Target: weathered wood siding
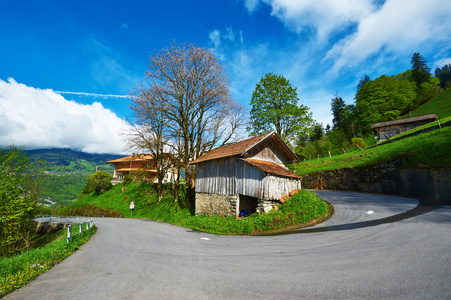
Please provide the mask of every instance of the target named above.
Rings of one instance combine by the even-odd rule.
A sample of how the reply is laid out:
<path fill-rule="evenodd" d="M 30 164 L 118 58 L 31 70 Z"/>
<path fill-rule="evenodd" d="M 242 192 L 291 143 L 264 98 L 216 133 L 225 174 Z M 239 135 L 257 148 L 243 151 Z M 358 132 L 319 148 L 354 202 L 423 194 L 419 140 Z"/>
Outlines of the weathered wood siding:
<path fill-rule="evenodd" d="M 245 156 L 247 158 L 251 158 L 264 160 L 273 162 L 277 164 L 282 164 L 287 165 L 286 158 L 284 154 L 276 147 L 272 141 L 268 140 L 264 142 L 251 149 Z"/>
<path fill-rule="evenodd" d="M 238 194 L 257 198 L 265 200 L 277 200 L 284 196 L 287 196 L 291 190 L 301 189 L 301 180 L 292 178 L 288 178 L 276 176 L 270 174 L 266 174 L 257 168 L 250 165 L 237 158 L 224 159 L 214 160 L 199 164 L 197 167 L 196 178 L 196 193 L 202 193 L 232 195 Z"/>
<path fill-rule="evenodd" d="M 236 161 L 236 178 L 237 194 L 259 198 L 261 197 L 261 185 L 262 181 L 265 176 L 264 172 L 254 167 L 249 165 L 238 159 Z"/>
<path fill-rule="evenodd" d="M 219 159 L 198 164 L 196 172 L 196 184 L 195 188 L 196 192 L 218 194 L 236 195 L 236 157 L 231 158 Z"/>
<path fill-rule="evenodd" d="M 288 196 L 290 192 L 294 190 L 301 189 L 301 179 L 279 177 L 269 174 L 262 180 L 262 197 L 259 199 L 268 200 L 277 200 L 285 196 Z"/>

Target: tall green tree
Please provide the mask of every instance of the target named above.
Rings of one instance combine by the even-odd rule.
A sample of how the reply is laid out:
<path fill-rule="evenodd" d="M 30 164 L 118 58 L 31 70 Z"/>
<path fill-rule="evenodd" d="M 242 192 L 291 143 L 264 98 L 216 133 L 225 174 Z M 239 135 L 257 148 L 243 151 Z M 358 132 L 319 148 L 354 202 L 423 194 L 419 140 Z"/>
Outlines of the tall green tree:
<path fill-rule="evenodd" d="M 333 121 L 333 128 L 343 128 L 344 116 L 344 110 L 346 106 L 346 105 L 342 98 L 337 95 L 339 94 L 336 94 L 334 98 L 331 99 L 331 107 L 333 118 L 332 123 Z"/>
<path fill-rule="evenodd" d="M 435 71 L 435 77 L 439 78 L 440 80 L 440 87 L 444 89 L 447 89 L 451 87 L 451 64 L 446 64 L 441 68 L 437 68 Z"/>
<path fill-rule="evenodd" d="M 411 59 L 412 70 L 411 77 L 412 75 L 412 79 L 416 84 L 419 89 L 421 85 L 421 84 L 429 82 L 431 78 L 430 69 L 427 64 L 427 60 L 419 53 L 414 53 Z"/>
<path fill-rule="evenodd" d="M 370 125 L 374 123 L 393 120 L 400 117 L 410 109 L 416 96 L 416 88 L 415 83 L 405 79 L 400 79 L 395 76 L 388 76 L 384 75 L 363 85 L 356 95 L 356 103 L 355 107 L 358 112 L 359 118 L 363 133 L 371 133 Z"/>
<path fill-rule="evenodd" d="M 43 162 L 38 160 L 32 161 L 22 149 L 14 146 L 10 146 L 5 148 L 0 148 L 0 256 L 7 256 L 24 248 L 28 248 L 32 222 L 43 178 Z"/>
<path fill-rule="evenodd" d="M 299 99 L 295 88 L 292 87 L 288 79 L 281 75 L 271 73 L 267 73 L 257 84 L 251 99 L 250 124 L 247 129 L 251 135 L 256 135 L 273 130 L 285 141 L 289 143 L 294 142 L 298 135 L 308 131 L 313 121 L 311 112 L 308 107 L 298 103 Z"/>
<path fill-rule="evenodd" d="M 364 77 L 361 78 L 358 83 L 357 87 L 357 91 L 360 90 L 363 85 L 368 82 L 371 81 L 370 77 L 366 74 L 365 73 Z"/>

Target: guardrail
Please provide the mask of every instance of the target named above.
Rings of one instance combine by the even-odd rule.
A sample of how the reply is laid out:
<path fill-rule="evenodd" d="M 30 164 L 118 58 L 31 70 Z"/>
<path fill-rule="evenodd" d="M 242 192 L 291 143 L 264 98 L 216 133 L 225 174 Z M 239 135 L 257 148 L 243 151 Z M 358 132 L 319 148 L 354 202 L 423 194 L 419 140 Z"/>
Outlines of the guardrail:
<path fill-rule="evenodd" d="M 68 224 L 67 229 L 67 242 L 70 242 L 71 239 L 76 236 L 81 235 L 92 228 L 94 224 L 92 219 L 88 217 L 59 216 L 41 215 L 35 216 L 35 221 L 64 223 Z M 77 231 L 73 232 L 72 228 L 76 226 L 79 227 Z"/>
<path fill-rule="evenodd" d="M 85 226 L 85 231 L 89 231 L 92 228 L 93 224 L 93 220 L 91 219 L 88 221 L 84 221 L 84 222 L 72 225 L 68 225 L 67 230 L 67 242 L 70 242 L 71 238 L 76 237 L 74 236 L 82 235 L 84 231 L 83 230 L 84 224 Z M 72 232 L 72 226 L 76 226 L 77 224 L 79 227 L 78 233 L 74 234 Z"/>

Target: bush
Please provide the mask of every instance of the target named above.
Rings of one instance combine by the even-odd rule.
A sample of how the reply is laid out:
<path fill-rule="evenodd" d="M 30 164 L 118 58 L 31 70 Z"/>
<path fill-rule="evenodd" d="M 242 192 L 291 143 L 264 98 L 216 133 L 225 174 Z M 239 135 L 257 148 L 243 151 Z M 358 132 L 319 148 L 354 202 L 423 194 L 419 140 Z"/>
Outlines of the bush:
<path fill-rule="evenodd" d="M 123 179 L 122 185 L 123 184 L 125 186 L 132 182 L 133 180 L 131 176 L 127 175 L 125 175 Z"/>
<path fill-rule="evenodd" d="M 351 139 L 353 140 L 351 141 L 354 146 L 357 146 L 363 149 L 364 148 L 368 147 L 367 146 L 363 138 L 360 138 L 356 137 Z"/>
<path fill-rule="evenodd" d="M 124 218 L 123 214 L 116 210 L 97 206 L 98 205 L 86 204 L 85 205 L 69 209 L 65 209 L 61 210 L 58 211 L 58 215 L 65 216 L 77 216 L 98 217 L 111 217 Z"/>
<path fill-rule="evenodd" d="M 92 192 L 96 192 L 97 194 L 104 193 L 112 187 L 112 177 L 108 172 L 104 171 L 99 171 L 94 174 L 91 174 L 87 182 L 85 187 L 82 192 L 82 195 L 86 195 Z"/>

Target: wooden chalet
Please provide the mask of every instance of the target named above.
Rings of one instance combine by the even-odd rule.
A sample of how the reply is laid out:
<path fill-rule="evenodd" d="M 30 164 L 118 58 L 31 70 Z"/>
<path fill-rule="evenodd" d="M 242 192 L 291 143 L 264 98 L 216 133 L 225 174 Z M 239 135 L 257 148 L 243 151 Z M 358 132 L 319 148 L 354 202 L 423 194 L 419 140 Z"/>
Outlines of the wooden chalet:
<path fill-rule="evenodd" d="M 122 182 L 125 175 L 132 176 L 138 171 L 145 171 L 147 174 L 147 178 L 144 180 L 156 181 L 156 163 L 152 154 L 132 154 L 134 155 L 127 156 L 117 159 L 105 162 L 108 164 L 114 164 L 115 168 L 114 169 L 113 181 Z M 174 170 L 171 170 L 165 175 L 164 182 L 170 182 L 173 178 L 174 174 Z M 167 159 L 170 159 L 169 155 Z"/>
<path fill-rule="evenodd" d="M 414 117 L 384 122 L 376 123 L 371 125 L 371 127 L 374 131 L 377 136 L 378 143 L 380 142 L 393 137 L 396 135 L 407 131 L 423 125 L 437 120 L 438 117 L 434 114 L 425 115 Z"/>
<path fill-rule="evenodd" d="M 232 215 L 236 216 L 250 214 L 256 211 L 266 212 L 272 209 L 275 204 L 279 203 L 293 191 L 301 189 L 301 177 L 288 169 L 287 164 L 299 162 L 298 158 L 276 133 L 273 131 L 213 150 L 200 157 L 191 163 L 197 166 L 195 187 L 196 195 L 196 215 L 221 215 L 225 216 Z"/>

